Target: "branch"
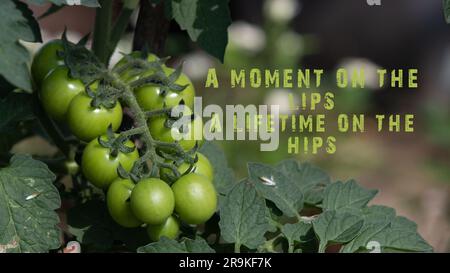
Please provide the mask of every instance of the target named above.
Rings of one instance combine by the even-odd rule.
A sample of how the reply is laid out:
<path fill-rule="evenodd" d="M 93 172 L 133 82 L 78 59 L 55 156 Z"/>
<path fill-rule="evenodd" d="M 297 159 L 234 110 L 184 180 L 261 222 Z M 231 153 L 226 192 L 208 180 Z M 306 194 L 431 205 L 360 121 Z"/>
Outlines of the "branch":
<path fill-rule="evenodd" d="M 160 1 L 160 3 L 156 5 L 151 4 L 149 0 L 142 0 L 137 22 L 137 26 L 135 32 L 133 44 L 133 50 L 140 50 L 147 46 L 148 46 L 149 50 L 159 56 L 163 55 L 165 47 L 165 43 L 168 33 L 171 21 L 166 18 L 164 8 L 164 1 Z"/>
<path fill-rule="evenodd" d="M 113 0 L 99 0 L 100 7 L 96 9 L 96 13 L 94 33 L 92 48 L 97 57 L 104 63 L 108 65 L 109 60 L 108 53 L 111 32 L 112 14 L 112 8 Z"/>

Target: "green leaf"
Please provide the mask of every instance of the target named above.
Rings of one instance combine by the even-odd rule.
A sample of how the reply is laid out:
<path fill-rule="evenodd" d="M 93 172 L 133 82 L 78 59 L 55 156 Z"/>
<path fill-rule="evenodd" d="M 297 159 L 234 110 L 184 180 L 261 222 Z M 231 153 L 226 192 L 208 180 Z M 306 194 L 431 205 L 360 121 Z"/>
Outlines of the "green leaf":
<path fill-rule="evenodd" d="M 61 10 L 64 6 L 59 6 L 52 4 L 45 12 L 38 17 L 38 20 L 42 20 L 42 19 L 55 13 Z"/>
<path fill-rule="evenodd" d="M 344 183 L 339 181 L 335 183 L 330 184 L 325 190 L 324 195 L 323 205 L 323 209 L 328 210 L 353 209 L 359 209 L 365 207 L 370 200 L 377 194 L 378 190 L 369 190 L 365 189 L 360 186 L 353 180 Z"/>
<path fill-rule="evenodd" d="M 289 179 L 282 173 L 276 169 L 268 165 L 257 163 L 248 163 L 249 180 L 255 184 L 257 190 L 267 199 L 275 203 L 278 208 L 288 217 L 300 217 L 299 213 L 303 207 L 303 195 L 300 189 Z M 275 184 L 271 185 L 266 183 L 267 178 Z"/>
<path fill-rule="evenodd" d="M 79 6 L 96 7 L 100 7 L 100 5 L 97 0 L 27 0 L 27 2 L 37 5 L 42 5 L 44 4 L 51 3 L 57 6 L 65 5 L 72 6 Z"/>
<path fill-rule="evenodd" d="M 65 48 L 64 51 L 65 52 L 64 61 L 70 71 L 70 75 L 74 78 L 80 79 L 84 84 L 90 84 L 94 81 L 99 79 L 101 75 L 106 69 L 104 65 L 97 57 L 94 53 L 86 48 L 82 45 L 72 45 L 63 39 Z"/>
<path fill-rule="evenodd" d="M 57 226 L 59 219 L 55 210 L 59 208 L 61 203 L 58 191 L 52 183 L 56 179 L 44 163 L 34 160 L 29 155 L 14 155 L 11 159 L 9 166 L 0 170 L 0 252 L 46 252 L 49 250 L 58 248 L 61 244 L 60 239 L 60 231 Z"/>
<path fill-rule="evenodd" d="M 4 134 L 16 129 L 18 123 L 22 121 L 30 120 L 34 118 L 33 109 L 33 99 L 31 95 L 22 93 L 11 93 L 5 98 L 0 100 L 0 108 L 2 112 L 0 116 L 0 134 Z"/>
<path fill-rule="evenodd" d="M 450 0 L 443 0 L 443 7 L 445 19 L 448 24 L 450 24 Z"/>
<path fill-rule="evenodd" d="M 196 42 L 209 53 L 223 62 L 225 50 L 228 42 L 228 36 L 227 29 L 231 22 L 228 4 L 228 0 L 171 0 L 171 9 L 173 18 L 175 19 L 182 29 L 187 31 L 192 41 Z"/>
<path fill-rule="evenodd" d="M 31 95 L 22 93 L 9 93 L 6 97 L 0 100 L 0 108 L 2 112 L 0 116 L 0 153 L 7 153 L 11 149 L 12 145 L 19 141 L 28 134 L 26 129 L 24 131 L 20 123 L 24 121 L 28 121 L 34 119 L 33 110 L 33 101 Z"/>
<path fill-rule="evenodd" d="M 353 240 L 344 246 L 340 251 L 345 253 L 354 252 L 366 252 L 370 250 L 369 246 L 378 245 L 380 252 L 428 252 L 432 251 L 432 247 L 424 241 L 422 237 L 417 232 L 417 225 L 413 222 L 404 217 L 398 216 L 396 218 L 394 209 L 382 206 L 371 206 L 371 207 L 364 209 L 364 225 L 359 235 Z"/>
<path fill-rule="evenodd" d="M 31 91 L 31 80 L 28 65 L 30 58 L 28 51 L 18 42 L 21 40 L 31 42 L 41 42 L 41 37 L 38 24 L 34 18 L 32 12 L 25 3 L 17 1 L 0 1 L 0 74 L 11 84 L 27 91 Z"/>
<path fill-rule="evenodd" d="M 283 173 L 287 177 L 303 192 L 304 196 L 304 202 L 311 205 L 315 205 L 321 202 L 323 198 L 323 192 L 325 188 L 330 182 L 330 178 L 326 172 L 319 168 L 308 163 L 300 163 L 294 159 L 287 159 L 277 164 L 276 169 Z"/>
<path fill-rule="evenodd" d="M 68 217 L 69 232 L 75 236 L 77 240 L 82 244 L 84 249 L 88 249 L 88 251 L 104 251 L 108 250 L 113 246 L 115 241 L 120 241 L 124 243 L 126 248 L 130 250 L 135 251 L 137 247 L 141 246 L 149 241 L 148 235 L 146 234 L 145 229 L 139 228 L 134 228 L 134 229 L 122 227 L 113 221 L 108 212 L 105 202 L 95 199 L 94 199 L 69 210 Z"/>
<path fill-rule="evenodd" d="M 270 228 L 270 226 L 266 217 L 266 210 L 265 201 L 258 193 L 253 185 L 246 181 L 241 181 L 240 183 L 236 184 L 226 197 L 220 211 L 220 220 L 219 225 L 221 230 L 221 234 L 224 240 L 230 243 L 234 243 L 239 246 L 244 245 L 251 249 L 255 249 L 266 241 L 264 235 Z"/>
<path fill-rule="evenodd" d="M 310 224 L 302 222 L 298 222 L 294 224 L 286 224 L 282 227 L 281 231 L 288 241 L 289 245 L 294 244 L 294 242 L 306 242 L 311 240 L 311 233 L 313 233 L 312 224 Z"/>
<path fill-rule="evenodd" d="M 154 242 L 149 244 L 145 246 L 139 247 L 137 250 L 138 253 L 213 253 L 215 252 L 207 243 L 202 237 L 198 237 L 194 240 L 186 238 L 180 242 L 164 237 L 162 237 L 158 242 Z"/>
<path fill-rule="evenodd" d="M 402 216 L 396 216 L 391 223 L 391 228 L 398 229 L 396 228 L 401 228 L 407 230 L 413 231 L 417 231 L 417 224 L 410 220 Z"/>
<path fill-rule="evenodd" d="M 373 237 L 371 241 L 379 243 L 381 247 L 381 252 L 432 252 L 433 248 L 415 231 L 412 231 L 407 228 L 400 228 L 402 227 L 394 228 L 391 227 L 384 230 Z"/>
<path fill-rule="evenodd" d="M 372 206 L 363 210 L 364 214 L 364 224 L 359 235 L 354 239 L 344 246 L 341 250 L 341 252 L 346 253 L 350 253 L 358 251 L 360 249 L 366 249 L 368 244 L 374 236 L 389 226 L 391 222 L 395 217 L 395 211 L 394 209 L 382 206 Z"/>
<path fill-rule="evenodd" d="M 357 236 L 361 229 L 364 223 L 363 216 L 352 213 L 344 211 L 345 212 L 333 211 L 325 211 L 313 222 L 313 226 L 314 230 L 320 241 L 319 246 L 319 252 L 325 252 L 326 247 L 330 244 L 341 243 L 346 243 L 350 241 Z"/>
<path fill-rule="evenodd" d="M 210 162 L 213 167 L 214 173 L 214 181 L 213 181 L 217 191 L 221 194 L 224 195 L 231 189 L 234 184 L 235 179 L 233 170 L 228 167 L 228 163 L 225 155 L 222 149 L 218 145 L 211 142 L 205 142 L 199 150 L 199 152 L 206 156 Z"/>

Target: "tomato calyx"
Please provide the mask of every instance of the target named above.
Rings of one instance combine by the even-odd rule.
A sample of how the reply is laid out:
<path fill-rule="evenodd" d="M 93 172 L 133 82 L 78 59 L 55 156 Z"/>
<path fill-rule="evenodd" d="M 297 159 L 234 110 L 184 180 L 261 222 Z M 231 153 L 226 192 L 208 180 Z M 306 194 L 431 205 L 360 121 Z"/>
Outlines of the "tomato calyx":
<path fill-rule="evenodd" d="M 113 131 L 111 124 L 107 129 L 107 133 L 106 135 L 107 137 L 105 141 L 104 136 L 99 136 L 98 139 L 99 144 L 105 148 L 111 149 L 110 150 L 110 155 L 114 158 L 118 156 L 119 152 L 126 154 L 131 153 L 137 148 L 125 145 L 126 141 L 128 141 L 128 137 L 124 135 L 122 135 L 116 136 Z"/>
<path fill-rule="evenodd" d="M 161 89 L 160 95 L 164 97 L 170 92 L 181 92 L 186 89 L 190 85 L 180 85 L 176 83 L 182 72 L 182 65 L 178 66 L 172 74 L 168 75 L 166 74 L 161 63 L 158 63 L 159 66 L 157 67 L 155 72 L 149 75 L 136 80 L 131 82 L 130 85 L 133 88 L 137 88 L 146 85 L 150 84 L 159 86 Z"/>
<path fill-rule="evenodd" d="M 167 172 L 161 173 L 160 171 L 160 175 L 162 175 L 166 181 L 168 181 L 172 183 L 176 181 L 180 177 L 189 173 L 195 172 L 196 164 L 199 159 L 197 153 L 199 146 L 198 141 L 192 150 L 186 151 L 182 153 L 177 153 L 176 151 L 168 152 L 165 151 L 160 148 L 156 149 L 157 154 L 161 157 L 165 159 L 171 163 L 164 164 L 160 164 L 160 169 L 168 169 L 172 172 L 168 173 Z M 177 170 L 184 162 L 190 165 L 183 173 L 173 171 L 174 166 Z"/>
<path fill-rule="evenodd" d="M 92 98 L 91 104 L 91 108 L 92 107 L 96 109 L 103 107 L 107 109 L 111 109 L 115 107 L 117 103 L 118 99 L 121 95 L 121 91 L 114 88 L 112 86 L 101 83 L 100 83 L 95 92 L 94 91 L 90 86 L 86 86 L 86 92 L 89 97 Z"/>
<path fill-rule="evenodd" d="M 140 181 L 148 177 L 148 170 L 147 166 L 138 160 L 139 161 L 135 162 L 132 168 L 129 172 L 126 171 L 120 163 L 117 169 L 118 176 L 124 179 L 130 179 L 133 183 L 137 184 Z"/>

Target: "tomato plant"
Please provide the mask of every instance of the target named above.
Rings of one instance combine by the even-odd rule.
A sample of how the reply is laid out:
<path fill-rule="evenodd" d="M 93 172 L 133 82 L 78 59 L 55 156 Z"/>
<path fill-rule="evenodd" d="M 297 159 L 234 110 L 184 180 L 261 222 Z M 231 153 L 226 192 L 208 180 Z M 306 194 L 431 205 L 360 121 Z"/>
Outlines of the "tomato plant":
<path fill-rule="evenodd" d="M 138 102 L 142 109 L 148 111 L 174 107 L 182 103 L 188 107 L 192 108 L 194 103 L 195 91 L 192 83 L 186 75 L 182 73 L 174 83 L 186 87 L 181 91 L 175 91 L 170 89 L 166 89 L 162 86 L 157 84 L 153 84 L 145 85 L 136 89 L 134 92 L 136 96 Z M 164 67 L 163 69 L 167 76 L 175 72 L 173 68 Z M 150 75 L 155 72 L 147 72 L 143 75 Z"/>
<path fill-rule="evenodd" d="M 78 79 L 72 79 L 69 74 L 69 69 L 64 66 L 57 66 L 46 76 L 42 83 L 39 95 L 45 110 L 49 116 L 58 121 L 64 121 L 69 108 L 70 103 L 75 96 L 84 91 L 85 88 L 83 83 Z"/>
<path fill-rule="evenodd" d="M 197 161 L 192 165 L 183 161 L 178 167 L 177 166 L 178 170 L 181 174 L 191 173 L 195 173 L 200 175 L 204 175 L 206 177 L 211 181 L 213 181 L 214 177 L 214 171 L 212 166 L 210 162 L 207 157 L 200 153 L 196 153 L 197 159 Z M 161 175 L 162 177 L 171 175 L 170 171 L 167 169 L 163 168 L 159 171 L 161 171 Z"/>
<path fill-rule="evenodd" d="M 54 40 L 45 44 L 37 53 L 34 58 L 31 67 L 31 73 L 34 81 L 37 87 L 39 87 L 41 83 L 50 71 L 57 67 L 57 66 L 64 65 L 64 61 L 62 56 L 60 55 L 63 50 L 63 45 L 61 40 Z"/>
<path fill-rule="evenodd" d="M 132 192 L 130 202 L 131 208 L 134 214 L 137 218 L 146 223 L 152 225 L 158 225 L 163 224 L 172 213 L 175 205 L 174 194 L 168 185 L 162 180 L 153 178 L 149 178 L 139 182 Z"/>
<path fill-rule="evenodd" d="M 223 62 L 227 40 L 227 29 L 231 22 L 227 0 L 203 1 L 193 0 L 141 1 L 132 54 L 126 54 L 115 66 L 110 66 L 110 61 L 139 1 L 130 0 L 116 6 L 109 0 L 80 1 L 81 5 L 95 8 L 96 16 L 91 48 L 87 47 L 88 36 L 77 42 L 69 41 L 65 32 L 61 34 L 61 38 L 44 43 L 29 65 L 30 55 L 19 41 L 43 42 L 37 21 L 27 4 L 52 3 L 51 7 L 43 16 L 56 12 L 63 6 L 70 6 L 74 1 L 0 1 L 0 25 L 7 30 L 0 41 L 0 110 L 0 228 L 0 252 L 63 252 L 70 239 L 80 243 L 82 250 L 116 252 L 132 251 L 143 252 L 214 252 L 226 251 L 258 253 L 267 252 L 325 252 L 331 246 L 337 246 L 340 252 L 369 252 L 368 242 L 377 241 L 383 251 L 430 252 L 433 248 L 418 234 L 416 224 L 396 214 L 392 208 L 369 204 L 378 191 L 362 188 L 356 181 L 332 182 L 330 176 L 318 167 L 291 159 L 282 161 L 275 165 L 248 162 L 246 178 L 237 180 L 228 165 L 225 154 L 218 144 L 207 141 L 203 144 L 203 120 L 191 111 L 196 93 L 193 82 L 180 66 L 172 67 L 163 51 L 170 20 L 174 20 L 199 47 Z M 28 136 L 40 136 L 56 147 L 58 151 L 44 157 L 14 153 L 13 145 Z M 166 26 L 148 27 L 147 9 L 161 9 L 154 19 L 167 22 Z M 174 108 L 185 105 L 182 115 L 171 115 Z M 138 237 L 144 232 L 146 239 Z"/>
<path fill-rule="evenodd" d="M 148 225 L 147 227 L 147 231 L 151 240 L 156 241 L 158 241 L 162 236 L 166 237 L 170 239 L 174 239 L 178 236 L 179 230 L 179 221 L 173 216 L 171 216 L 166 219 L 164 223 L 157 225 Z"/>
<path fill-rule="evenodd" d="M 175 197 L 175 210 L 182 220 L 183 221 L 189 224 L 201 224 L 207 221 L 215 213 L 217 206 L 217 195 L 214 186 L 208 178 L 204 176 L 192 173 L 183 176 L 172 185 L 172 189 Z"/>
<path fill-rule="evenodd" d="M 203 122 L 201 117 L 193 116 L 191 111 L 187 107 L 183 112 L 184 121 L 170 116 L 162 116 L 151 118 L 149 119 L 148 124 L 149 130 L 152 135 L 157 140 L 170 143 L 174 143 L 176 142 L 186 151 L 193 149 L 198 143 L 202 141 L 203 127 Z M 175 123 L 178 119 L 179 123 Z M 187 126 L 183 126 L 184 123 Z"/>
<path fill-rule="evenodd" d="M 132 190 L 134 189 L 135 185 L 131 180 L 118 178 L 112 182 L 108 189 L 106 199 L 109 213 L 114 220 L 119 224 L 125 227 L 131 228 L 140 226 L 142 222 L 136 218 L 132 212 L 129 201 L 131 194 Z"/>
<path fill-rule="evenodd" d="M 118 177 L 117 168 L 121 165 L 125 170 L 130 171 L 139 155 L 132 142 L 128 140 L 124 143 L 118 143 L 132 150 L 128 151 L 121 151 L 120 147 L 108 147 L 108 145 L 104 145 L 103 142 L 107 137 L 102 135 L 100 138 L 92 140 L 85 148 L 82 155 L 82 170 L 84 175 L 91 183 L 100 188 L 108 188 L 111 183 Z"/>
<path fill-rule="evenodd" d="M 121 124 L 123 115 L 121 105 L 118 101 L 113 107 L 109 109 L 103 106 L 96 106 L 92 105 L 93 99 L 84 93 L 81 93 L 74 97 L 70 103 L 67 113 L 67 121 L 71 131 L 79 139 L 87 142 L 106 133 L 108 126 L 112 126 L 113 131 L 117 130 Z"/>

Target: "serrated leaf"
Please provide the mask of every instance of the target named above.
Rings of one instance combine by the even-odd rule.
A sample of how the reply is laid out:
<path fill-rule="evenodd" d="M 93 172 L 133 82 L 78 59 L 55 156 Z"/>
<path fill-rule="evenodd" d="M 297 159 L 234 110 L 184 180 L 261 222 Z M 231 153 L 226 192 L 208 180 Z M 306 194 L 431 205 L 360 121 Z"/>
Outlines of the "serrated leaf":
<path fill-rule="evenodd" d="M 28 65 L 30 58 L 28 51 L 19 43 L 19 40 L 30 42 L 41 42 L 41 37 L 38 24 L 34 18 L 32 12 L 25 3 L 18 1 L 0 1 L 0 74 L 11 84 L 27 91 L 31 91 L 31 80 Z"/>
<path fill-rule="evenodd" d="M 381 247 L 381 252 L 432 252 L 433 248 L 415 231 L 412 231 L 408 229 L 397 227 L 399 228 L 388 228 L 379 233 L 372 238 L 372 241 L 379 243 Z"/>
<path fill-rule="evenodd" d="M 235 179 L 233 170 L 228 167 L 228 162 L 224 153 L 222 149 L 218 145 L 211 142 L 205 142 L 199 150 L 199 152 L 206 156 L 210 162 L 213 167 L 214 173 L 214 181 L 213 181 L 217 191 L 221 194 L 224 195 L 233 187 Z"/>
<path fill-rule="evenodd" d="M 194 240 L 186 238 L 179 242 L 175 240 L 169 239 L 163 236 L 158 242 L 154 242 L 149 244 L 145 246 L 139 247 L 137 250 L 138 253 L 213 253 L 215 252 L 207 243 L 202 237 L 198 237 Z"/>
<path fill-rule="evenodd" d="M 326 248 L 329 244 L 338 243 L 346 243 L 350 241 L 357 236 L 361 229 L 364 223 L 363 216 L 359 215 L 344 211 L 345 212 L 333 211 L 325 211 L 313 222 L 313 226 L 314 230 L 320 241 L 319 246 L 319 252 L 324 252 Z"/>
<path fill-rule="evenodd" d="M 220 220 L 219 225 L 221 230 L 221 234 L 224 240 L 230 243 L 234 243 L 238 245 L 244 245 L 251 249 L 255 249 L 266 241 L 264 235 L 270 228 L 270 226 L 266 217 L 266 211 L 265 200 L 257 192 L 254 186 L 246 181 L 242 181 L 234 186 L 224 199 L 220 212 Z"/>
<path fill-rule="evenodd" d="M 304 198 L 304 202 L 311 205 L 315 205 L 321 202 L 323 198 L 323 191 L 330 182 L 330 178 L 326 172 L 319 168 L 309 163 L 300 163 L 294 159 L 287 159 L 277 164 L 276 169 L 280 171 L 287 177 L 303 192 Z"/>
<path fill-rule="evenodd" d="M 395 217 L 395 210 L 391 208 L 382 206 L 372 206 L 363 210 L 364 224 L 358 236 L 347 244 L 341 249 L 341 252 L 346 253 L 350 253 L 358 251 L 360 249 L 365 249 L 374 236 L 385 229 L 388 228 L 391 222 Z"/>
<path fill-rule="evenodd" d="M 344 183 L 339 181 L 340 182 L 333 183 L 327 186 L 324 193 L 324 197 L 323 204 L 322 208 L 326 210 L 354 209 L 363 208 L 377 194 L 378 190 L 369 190 L 365 189 L 360 186 L 353 180 Z"/>
<path fill-rule="evenodd" d="M 289 244 L 293 244 L 295 242 L 306 242 L 310 240 L 311 240 L 311 232 L 313 232 L 312 228 L 312 224 L 310 224 L 302 222 L 298 222 L 294 224 L 285 224 L 281 229 L 281 231 L 286 238 L 288 240 Z"/>
<path fill-rule="evenodd" d="M 276 169 L 268 165 L 257 163 L 248 163 L 249 180 L 255 184 L 257 190 L 267 199 L 275 203 L 278 208 L 288 217 L 300 217 L 299 213 L 303 207 L 303 194 L 295 184 L 282 173 Z M 274 183 L 273 185 L 265 183 L 268 179 Z"/>
<path fill-rule="evenodd" d="M 55 179 L 55 175 L 49 171 L 48 167 L 44 163 L 37 161 L 26 155 L 14 155 L 11 159 L 9 166 L 0 170 L 0 252 L 47 252 L 60 246 L 60 231 L 57 226 L 59 219 L 55 210 L 60 207 L 61 201 L 57 190 L 52 183 Z"/>
<path fill-rule="evenodd" d="M 402 216 L 396 216 L 391 223 L 391 228 L 398 229 L 396 228 L 401 228 L 407 230 L 413 231 L 417 231 L 417 224 L 410 220 Z"/>
<path fill-rule="evenodd" d="M 183 30 L 187 30 L 190 38 L 209 53 L 223 62 L 225 50 L 228 42 L 228 35 L 227 31 L 228 27 L 231 23 L 230 14 L 228 4 L 228 0 L 171 0 L 171 14 Z"/>
<path fill-rule="evenodd" d="M 100 7 L 100 6 L 97 0 L 27 0 L 27 2 L 37 5 L 41 5 L 49 3 L 51 3 L 57 6 L 65 5 L 72 6 L 79 6 L 96 7 Z"/>
<path fill-rule="evenodd" d="M 346 253 L 353 252 L 366 252 L 370 250 L 368 246 L 378 246 L 380 252 L 428 252 L 432 251 L 432 247 L 427 243 L 423 239 L 417 232 L 417 225 L 413 222 L 402 216 L 395 216 L 395 211 L 394 209 L 382 206 L 372 206 L 364 210 L 365 214 L 365 223 L 360 234 L 353 240 L 344 246 L 341 251 Z"/>
<path fill-rule="evenodd" d="M 450 0 L 443 0 L 443 7 L 445 19 L 448 24 L 450 24 Z"/>
<path fill-rule="evenodd" d="M 130 250 L 135 251 L 137 247 L 141 246 L 149 241 L 148 236 L 145 231 L 145 229 L 137 228 L 132 229 L 122 227 L 115 223 L 109 215 L 105 202 L 95 199 L 94 199 L 71 209 L 68 213 L 68 218 L 69 232 L 76 237 L 77 241 L 84 245 L 82 249 L 88 249 L 94 251 L 105 251 L 110 249 L 115 241 L 120 241 L 124 243 L 126 248 Z"/>

